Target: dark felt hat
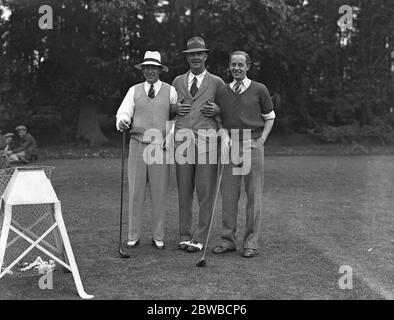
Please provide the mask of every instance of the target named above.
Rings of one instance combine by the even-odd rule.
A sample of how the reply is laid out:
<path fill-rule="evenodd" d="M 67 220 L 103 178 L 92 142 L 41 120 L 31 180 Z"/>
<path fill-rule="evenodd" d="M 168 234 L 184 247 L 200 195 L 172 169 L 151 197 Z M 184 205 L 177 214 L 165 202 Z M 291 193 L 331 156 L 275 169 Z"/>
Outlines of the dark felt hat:
<path fill-rule="evenodd" d="M 206 52 L 210 51 L 210 50 L 206 48 L 205 42 L 203 38 L 199 37 L 193 37 L 189 39 L 187 43 L 187 49 L 181 52 L 184 53 L 202 52 Z"/>

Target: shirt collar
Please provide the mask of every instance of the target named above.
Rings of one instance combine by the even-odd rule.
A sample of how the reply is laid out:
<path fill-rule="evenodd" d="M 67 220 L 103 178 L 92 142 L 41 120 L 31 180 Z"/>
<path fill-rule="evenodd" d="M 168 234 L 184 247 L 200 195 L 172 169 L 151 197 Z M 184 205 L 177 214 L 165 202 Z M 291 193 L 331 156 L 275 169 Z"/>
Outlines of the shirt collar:
<path fill-rule="evenodd" d="M 160 88 L 162 83 L 160 79 L 153 84 L 155 92 L 159 92 L 158 91 Z M 145 81 L 144 84 L 145 89 L 148 90 L 150 89 L 151 84 L 149 82 Z"/>
<path fill-rule="evenodd" d="M 251 82 L 251 81 L 247 76 L 241 81 L 243 86 L 246 88 L 248 88 Z M 234 80 L 233 81 L 231 84 L 231 88 L 233 88 L 238 81 Z"/>
<path fill-rule="evenodd" d="M 203 72 L 198 75 L 194 75 L 190 70 L 189 77 L 189 82 L 192 82 L 195 76 L 196 78 L 197 76 L 197 80 L 200 84 L 201 82 L 205 76 L 207 72 L 206 68 Z"/>

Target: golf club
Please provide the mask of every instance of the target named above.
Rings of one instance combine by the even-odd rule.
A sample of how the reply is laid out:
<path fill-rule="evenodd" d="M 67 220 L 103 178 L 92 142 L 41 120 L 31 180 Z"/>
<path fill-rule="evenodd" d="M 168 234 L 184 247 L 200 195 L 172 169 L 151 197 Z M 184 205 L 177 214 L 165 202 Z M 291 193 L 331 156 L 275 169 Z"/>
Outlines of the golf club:
<path fill-rule="evenodd" d="M 217 201 L 218 196 L 223 173 L 224 165 L 225 164 L 222 164 L 218 180 L 215 198 L 209 226 L 207 237 L 204 247 L 203 255 L 200 259 L 196 264 L 197 267 L 205 267 L 206 265 L 206 261 L 205 257 L 206 253 L 206 250 L 208 246 L 208 242 L 212 225 L 214 215 Z"/>
<path fill-rule="evenodd" d="M 122 139 L 121 164 L 121 188 L 120 209 L 120 220 L 119 241 L 119 254 L 121 258 L 130 258 L 130 255 L 122 251 L 122 225 L 123 205 L 123 196 L 124 176 L 124 158 L 126 138 L 126 131 L 125 129 L 122 133 Z"/>

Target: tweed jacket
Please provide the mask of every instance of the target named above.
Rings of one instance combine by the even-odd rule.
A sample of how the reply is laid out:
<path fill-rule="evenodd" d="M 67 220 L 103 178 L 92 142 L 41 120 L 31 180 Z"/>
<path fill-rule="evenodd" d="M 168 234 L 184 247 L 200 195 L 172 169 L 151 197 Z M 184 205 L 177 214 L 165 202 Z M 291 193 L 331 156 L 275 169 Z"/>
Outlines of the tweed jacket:
<path fill-rule="evenodd" d="M 207 117 L 200 111 L 202 107 L 208 105 L 208 101 L 215 102 L 216 91 L 225 84 L 221 78 L 207 71 L 205 76 L 195 96 L 193 97 L 188 89 L 188 79 L 190 71 L 175 78 L 172 84 L 178 92 L 178 102 L 191 104 L 191 111 L 185 116 L 176 115 L 175 122 L 175 134 L 178 130 L 185 129 L 189 129 L 193 130 L 195 138 L 198 138 L 198 141 L 207 141 L 207 136 L 197 131 L 200 129 L 213 129 L 216 131 L 221 124 L 221 120 L 219 116 L 213 117 Z M 209 148 L 214 147 L 210 145 Z"/>

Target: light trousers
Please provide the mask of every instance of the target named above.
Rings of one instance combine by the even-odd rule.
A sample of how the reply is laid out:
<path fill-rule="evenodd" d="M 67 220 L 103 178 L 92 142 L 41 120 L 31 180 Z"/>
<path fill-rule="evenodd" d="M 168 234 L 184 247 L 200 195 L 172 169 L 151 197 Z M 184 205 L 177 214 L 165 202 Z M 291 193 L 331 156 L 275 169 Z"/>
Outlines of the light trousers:
<path fill-rule="evenodd" d="M 264 146 L 254 138 L 250 152 L 251 158 L 251 167 L 250 172 L 244 175 L 233 175 L 233 168 L 237 168 L 239 165 L 232 163 L 226 164 L 224 168 L 221 188 L 222 202 L 222 246 L 232 249 L 236 247 L 237 241 L 236 236 L 238 209 L 238 204 L 240 197 L 242 180 L 244 180 L 247 199 L 246 210 L 246 221 L 243 239 L 243 248 L 257 249 L 261 219 L 263 211 L 263 196 L 264 174 Z"/>
<path fill-rule="evenodd" d="M 151 234 L 154 239 L 162 241 L 164 238 L 164 230 L 166 211 L 166 202 L 170 171 L 170 164 L 148 164 L 144 162 L 143 155 L 144 150 L 148 145 L 134 139 L 130 139 L 129 149 L 128 166 L 129 196 L 129 217 L 128 240 L 136 240 L 140 238 L 141 232 L 142 217 L 146 195 L 146 190 L 149 186 L 152 205 L 151 226 Z"/>

